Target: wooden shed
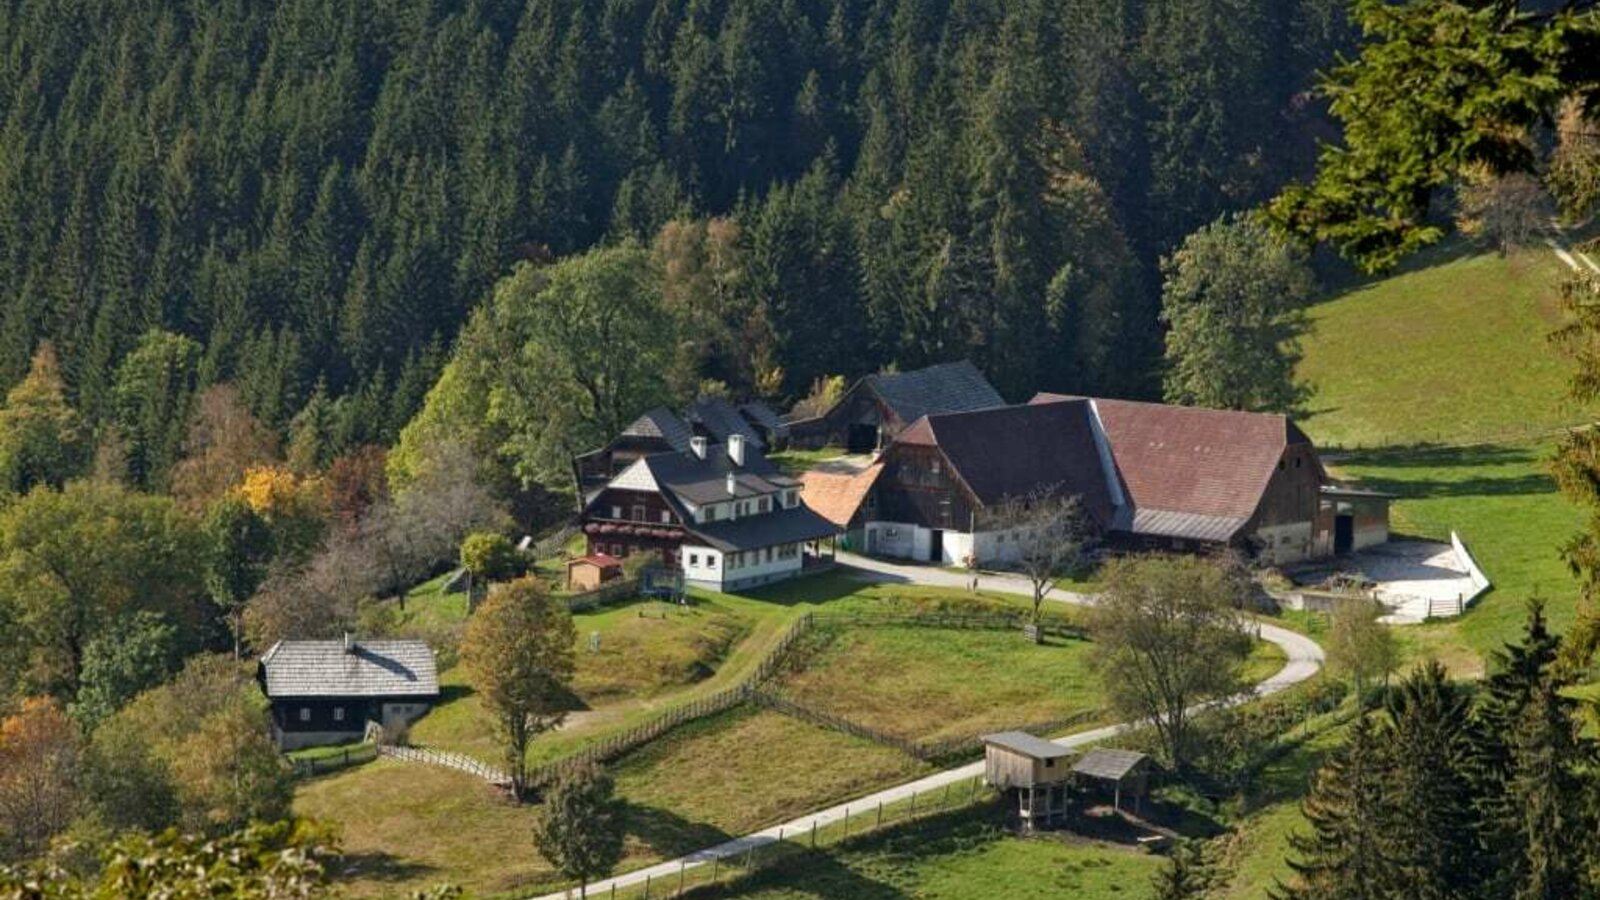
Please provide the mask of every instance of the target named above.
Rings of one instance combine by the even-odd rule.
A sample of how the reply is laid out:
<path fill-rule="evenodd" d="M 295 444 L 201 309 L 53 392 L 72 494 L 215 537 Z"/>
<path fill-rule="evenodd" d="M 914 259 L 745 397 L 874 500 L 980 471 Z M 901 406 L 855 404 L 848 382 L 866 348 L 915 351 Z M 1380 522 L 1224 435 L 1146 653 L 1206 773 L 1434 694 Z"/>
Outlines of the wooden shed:
<path fill-rule="evenodd" d="M 1097 748 L 1088 752 L 1073 765 L 1071 771 L 1081 785 L 1111 788 L 1114 808 L 1120 812 L 1121 800 L 1126 796 L 1135 799 L 1135 809 L 1146 793 L 1151 759 L 1144 754 L 1132 751 L 1109 748 Z"/>
<path fill-rule="evenodd" d="M 1064 761 L 1073 753 L 1067 748 L 1023 732 L 1012 731 L 982 736 L 985 749 L 985 783 L 1016 798 L 1019 819 L 1026 830 L 1066 814 L 1068 792 L 1071 780 L 1071 769 Z"/>
<path fill-rule="evenodd" d="M 595 553 L 570 560 L 567 564 L 567 580 L 569 589 L 575 591 L 584 591 L 597 589 L 605 583 L 621 577 L 623 573 L 622 562 L 615 557 L 602 553 Z"/>

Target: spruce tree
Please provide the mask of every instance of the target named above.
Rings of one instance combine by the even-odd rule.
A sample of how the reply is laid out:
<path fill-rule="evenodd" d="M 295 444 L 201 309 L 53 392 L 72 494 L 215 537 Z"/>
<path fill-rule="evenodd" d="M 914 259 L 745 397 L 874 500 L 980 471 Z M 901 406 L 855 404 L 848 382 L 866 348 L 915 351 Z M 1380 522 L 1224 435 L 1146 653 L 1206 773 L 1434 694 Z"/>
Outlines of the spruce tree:
<path fill-rule="evenodd" d="M 1478 811 L 1473 801 L 1472 738 L 1467 694 L 1450 682 L 1444 667 L 1431 659 L 1403 680 L 1385 703 L 1389 723 L 1380 736 L 1389 758 L 1386 804 L 1391 808 L 1381 836 L 1407 896 L 1416 900 L 1463 900 L 1472 896 L 1481 882 Z"/>
<path fill-rule="evenodd" d="M 1392 900 L 1397 866 L 1386 850 L 1384 835 L 1390 821 L 1384 798 L 1387 785 L 1384 772 L 1391 759 L 1374 724 L 1364 716 L 1353 725 L 1346 745 L 1335 752 L 1317 774 L 1302 807 L 1311 832 L 1292 834 L 1288 841 L 1295 855 L 1288 863 L 1296 876 L 1294 885 L 1278 885 L 1271 893 L 1275 900 Z"/>

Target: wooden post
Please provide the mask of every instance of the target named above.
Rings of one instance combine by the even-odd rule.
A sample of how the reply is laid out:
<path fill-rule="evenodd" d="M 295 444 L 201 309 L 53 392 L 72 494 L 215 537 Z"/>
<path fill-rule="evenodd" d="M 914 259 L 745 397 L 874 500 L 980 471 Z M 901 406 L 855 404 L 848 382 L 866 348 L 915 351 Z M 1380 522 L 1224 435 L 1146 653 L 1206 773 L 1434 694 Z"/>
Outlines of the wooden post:
<path fill-rule="evenodd" d="M 951 785 L 947 783 L 941 803 L 941 808 L 948 808 L 949 802 L 950 789 Z"/>
<path fill-rule="evenodd" d="M 849 834 L 850 812 L 848 807 L 846 806 L 843 829 L 843 838 L 840 840 L 848 840 Z"/>
<path fill-rule="evenodd" d="M 680 870 L 677 889 L 675 896 L 681 896 L 683 890 L 686 866 L 686 861 L 680 861 Z"/>
<path fill-rule="evenodd" d="M 877 808 L 877 816 L 876 818 L 875 829 L 881 827 L 883 806 L 882 801 L 881 800 Z"/>
<path fill-rule="evenodd" d="M 647 874 L 644 890 L 644 900 L 649 900 L 651 881 L 651 876 Z"/>
<path fill-rule="evenodd" d="M 813 819 L 811 831 L 811 849 L 815 850 L 817 842 L 817 820 Z"/>
<path fill-rule="evenodd" d="M 714 886 L 718 882 L 719 878 L 720 860 L 720 855 L 713 856 L 713 870 L 711 882 Z"/>
<path fill-rule="evenodd" d="M 913 792 L 910 801 L 910 806 L 908 816 L 907 818 L 914 818 L 916 811 L 917 792 Z"/>

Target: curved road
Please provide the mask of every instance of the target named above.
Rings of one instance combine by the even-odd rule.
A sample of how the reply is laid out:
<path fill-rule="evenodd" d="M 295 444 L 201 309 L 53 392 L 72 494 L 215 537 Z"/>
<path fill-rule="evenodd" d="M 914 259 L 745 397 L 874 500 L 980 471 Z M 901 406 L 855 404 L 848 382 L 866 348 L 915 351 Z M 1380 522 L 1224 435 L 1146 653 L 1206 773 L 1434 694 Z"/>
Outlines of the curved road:
<path fill-rule="evenodd" d="M 941 772 L 841 804 L 671 860 L 588 885 L 590 893 L 596 896 L 608 891 L 642 885 L 648 879 L 670 886 L 683 869 L 693 869 L 717 859 L 738 858 L 753 848 L 779 841 L 782 835 L 795 836 L 826 827 L 879 806 L 891 804 L 982 775 L 985 764 L 981 761 Z M 1265 623 L 1258 624 L 1259 637 L 1282 648 L 1288 658 L 1284 667 L 1254 688 L 1253 696 L 1267 696 L 1310 678 L 1321 668 L 1325 656 L 1320 646 L 1302 634 Z M 841 567 L 852 577 L 872 583 L 900 583 L 967 589 L 972 576 L 931 567 L 902 565 L 840 553 Z M 1031 584 L 1020 576 L 1001 574 L 979 575 L 979 590 L 1032 596 Z M 1114 736 L 1132 727 L 1126 723 L 1076 733 L 1053 742 L 1071 748 L 1092 744 Z M 1046 597 L 1050 601 L 1081 604 L 1091 602 L 1087 596 L 1053 589 Z M 536 900 L 562 900 L 570 895 L 565 891 L 548 894 Z"/>

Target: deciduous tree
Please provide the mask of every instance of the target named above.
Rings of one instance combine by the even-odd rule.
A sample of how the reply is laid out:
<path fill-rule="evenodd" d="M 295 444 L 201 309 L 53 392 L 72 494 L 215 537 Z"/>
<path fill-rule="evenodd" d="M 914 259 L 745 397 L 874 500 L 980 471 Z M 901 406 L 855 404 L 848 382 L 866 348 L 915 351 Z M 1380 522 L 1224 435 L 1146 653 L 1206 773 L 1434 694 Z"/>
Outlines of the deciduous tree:
<path fill-rule="evenodd" d="M 76 783 L 78 736 L 75 728 L 55 701 L 44 698 L 26 699 L 17 714 L 0 721 L 0 849 L 10 845 L 24 857 L 42 850 L 51 837 L 65 830 L 77 810 L 78 794 Z"/>
<path fill-rule="evenodd" d="M 82 472 L 89 459 L 89 443 L 86 429 L 78 414 L 68 403 L 54 346 L 45 342 L 35 353 L 27 376 L 8 393 L 4 405 L 0 407 L 0 486 L 9 491 L 24 492 L 36 485 L 60 486 L 69 478 Z"/>
<path fill-rule="evenodd" d="M 1306 388 L 1296 383 L 1294 371 L 1299 358 L 1298 337 L 1304 328 L 1303 309 L 1316 287 L 1310 269 L 1293 246 L 1264 227 L 1239 217 L 1215 222 L 1190 235 L 1162 265 L 1164 277 L 1162 320 L 1167 326 L 1165 399 L 1178 404 L 1261 412 L 1290 412 L 1306 397 Z"/>
<path fill-rule="evenodd" d="M 1040 624 L 1043 602 L 1057 579 L 1079 564 L 1092 534 L 1093 526 L 1082 506 L 1081 497 L 1064 493 L 1060 485 L 1044 485 L 1020 496 L 1008 496 L 986 512 L 985 530 L 997 532 L 1006 538 L 1001 550 L 1008 548 L 1016 555 L 1013 561 L 1027 577 L 1032 588 L 1032 623 L 1036 628 Z"/>
<path fill-rule="evenodd" d="M 1364 703 L 1367 689 L 1375 681 L 1387 679 L 1399 664 L 1399 650 L 1393 635 L 1379 620 L 1384 611 L 1377 603 L 1363 599 L 1347 599 L 1339 602 L 1332 613 L 1328 634 L 1323 642 L 1329 667 L 1333 672 L 1350 678 L 1359 697 Z"/>
<path fill-rule="evenodd" d="M 539 582 L 526 578 L 497 587 L 468 623 L 461 650 L 462 661 L 505 746 L 506 760 L 518 798 L 526 789 L 526 751 L 532 739 L 560 723 L 566 714 L 570 681 L 574 672 L 576 631 L 569 613 Z"/>
<path fill-rule="evenodd" d="M 1181 771 L 1185 767 L 1190 719 L 1196 705 L 1233 696 L 1241 689 L 1240 668 L 1250 651 L 1251 641 L 1237 608 L 1241 600 L 1237 586 L 1221 564 L 1195 556 L 1145 556 L 1114 560 L 1104 568 L 1106 588 L 1089 611 L 1090 630 L 1094 640 L 1093 663 L 1111 705 L 1128 720 L 1151 720 L 1173 767 Z"/>
<path fill-rule="evenodd" d="M 541 853 L 565 876 L 579 882 L 580 897 L 587 897 L 587 883 L 610 874 L 622 856 L 624 832 L 617 802 L 613 799 L 614 784 L 610 776 L 591 763 L 565 770 L 546 795 L 534 831 L 534 840 Z"/>

